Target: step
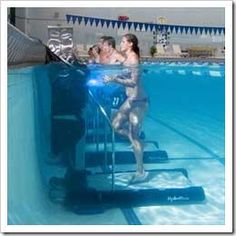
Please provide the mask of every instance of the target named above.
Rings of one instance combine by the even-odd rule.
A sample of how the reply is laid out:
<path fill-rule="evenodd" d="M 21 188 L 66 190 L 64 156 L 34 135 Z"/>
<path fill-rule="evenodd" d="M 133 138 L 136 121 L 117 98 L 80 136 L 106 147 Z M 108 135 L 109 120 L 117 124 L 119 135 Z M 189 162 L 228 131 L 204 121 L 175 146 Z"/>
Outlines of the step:
<path fill-rule="evenodd" d="M 104 142 L 105 138 L 104 132 L 105 133 L 104 129 L 99 129 L 98 128 L 97 133 L 93 131 L 95 130 L 90 129 L 86 131 L 86 143 L 92 143 L 96 141 L 96 138 L 98 138 L 99 142 Z M 129 142 L 128 138 L 122 136 L 116 133 L 115 136 L 116 143 L 117 142 Z M 107 130 L 107 141 L 111 141 L 111 139 L 112 135 L 111 130 Z M 140 139 L 143 140 L 145 139 L 145 133 L 142 131 L 140 134 Z"/>
<path fill-rule="evenodd" d="M 113 162 L 112 161 L 111 143 L 110 142 L 107 146 L 107 161 L 105 164 L 105 159 L 104 144 L 100 144 L 97 152 L 96 144 L 86 144 L 85 157 L 85 162 L 87 167 L 95 166 L 100 165 L 109 165 Z M 167 162 L 168 160 L 168 156 L 167 152 L 158 148 L 158 144 L 156 142 L 150 141 L 146 141 L 144 144 L 144 163 L 158 163 Z M 133 150 L 129 143 L 116 143 L 115 146 L 115 163 L 118 164 L 131 164 L 135 163 L 135 159 L 134 155 Z"/>

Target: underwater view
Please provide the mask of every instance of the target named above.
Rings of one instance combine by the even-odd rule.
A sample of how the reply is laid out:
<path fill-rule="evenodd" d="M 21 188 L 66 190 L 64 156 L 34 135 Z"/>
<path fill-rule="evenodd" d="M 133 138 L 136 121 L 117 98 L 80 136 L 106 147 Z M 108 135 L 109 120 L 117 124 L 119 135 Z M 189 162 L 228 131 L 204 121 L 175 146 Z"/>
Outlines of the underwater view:
<path fill-rule="evenodd" d="M 135 107 L 145 106 L 141 120 L 138 124 L 137 139 L 142 145 L 145 180 L 132 179 L 140 166 L 136 163 L 137 157 L 134 144 L 117 132 L 118 128 L 113 125 L 121 109 L 127 109 L 123 105 L 127 100 L 127 95 L 122 85 L 104 82 L 105 76 L 122 76 L 130 72 L 125 66 L 105 66 L 93 64 L 69 66 L 61 62 L 52 62 L 48 64 L 8 70 L 8 214 L 8 224 L 13 225 L 143 225 L 225 225 L 225 63 L 202 61 L 176 61 L 142 62 L 139 67 L 131 68 L 140 75 L 140 86 L 146 95 L 145 100 L 132 100 Z M 124 121 L 124 127 L 128 126 Z"/>

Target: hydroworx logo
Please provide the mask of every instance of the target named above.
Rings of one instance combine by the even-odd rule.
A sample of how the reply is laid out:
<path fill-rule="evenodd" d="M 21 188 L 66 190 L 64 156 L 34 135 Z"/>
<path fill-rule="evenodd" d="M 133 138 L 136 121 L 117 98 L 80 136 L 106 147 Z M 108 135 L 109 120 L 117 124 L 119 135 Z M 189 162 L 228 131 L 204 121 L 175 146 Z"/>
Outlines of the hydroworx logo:
<path fill-rule="evenodd" d="M 188 201 L 189 199 L 189 197 L 179 196 L 168 196 L 167 200 L 170 202 L 183 201 Z"/>

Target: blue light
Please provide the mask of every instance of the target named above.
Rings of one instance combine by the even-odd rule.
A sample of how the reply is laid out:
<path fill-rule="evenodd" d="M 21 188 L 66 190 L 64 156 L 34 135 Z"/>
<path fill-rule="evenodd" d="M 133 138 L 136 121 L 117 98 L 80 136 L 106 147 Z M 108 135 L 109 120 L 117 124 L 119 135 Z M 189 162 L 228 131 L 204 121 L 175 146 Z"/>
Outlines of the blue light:
<path fill-rule="evenodd" d="M 90 87 L 100 87 L 104 86 L 104 84 L 101 80 L 91 79 L 87 82 L 87 85 Z"/>

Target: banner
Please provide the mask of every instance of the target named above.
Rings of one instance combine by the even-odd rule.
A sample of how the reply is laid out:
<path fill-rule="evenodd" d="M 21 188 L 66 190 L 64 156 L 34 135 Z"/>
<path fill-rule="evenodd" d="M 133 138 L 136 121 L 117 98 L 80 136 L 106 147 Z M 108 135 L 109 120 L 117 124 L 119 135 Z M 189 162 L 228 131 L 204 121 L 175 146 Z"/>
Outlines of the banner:
<path fill-rule="evenodd" d="M 190 26 L 178 25 L 158 24 L 142 22 L 138 22 L 119 20 L 115 20 L 100 18 L 88 17 L 78 15 L 74 15 L 66 14 L 66 19 L 68 23 L 72 22 L 74 25 L 77 21 L 80 25 L 83 21 L 86 26 L 89 21 L 91 27 L 92 26 L 94 22 L 96 27 L 100 26 L 109 28 L 110 27 L 115 28 L 116 26 L 119 30 L 119 28 L 122 27 L 122 29 L 128 28 L 130 30 L 132 27 L 134 30 L 143 31 L 167 31 L 171 33 L 177 33 L 194 34 L 192 33 L 199 34 L 209 34 L 214 35 L 219 34 L 225 34 L 225 29 L 224 27 L 220 27 L 198 26 Z"/>

